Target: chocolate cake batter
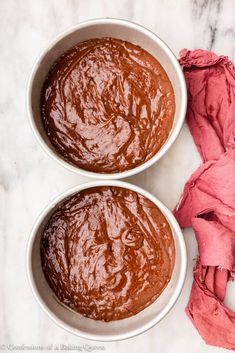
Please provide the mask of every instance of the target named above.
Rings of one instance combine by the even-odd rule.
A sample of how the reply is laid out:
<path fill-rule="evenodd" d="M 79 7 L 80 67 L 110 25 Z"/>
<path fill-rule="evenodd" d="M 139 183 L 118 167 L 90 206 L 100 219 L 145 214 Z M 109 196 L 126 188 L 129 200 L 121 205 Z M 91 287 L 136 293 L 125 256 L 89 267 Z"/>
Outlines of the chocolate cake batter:
<path fill-rule="evenodd" d="M 68 198 L 53 214 L 44 229 L 41 242 L 41 259 L 43 271 L 50 286 L 61 302 L 85 316 L 97 320 L 109 321 L 122 319 L 136 314 L 152 303 L 162 292 L 170 280 L 174 264 L 175 253 L 174 242 L 170 227 L 162 213 L 151 201 L 139 194 L 124 188 L 104 186 L 87 189 Z"/>
<path fill-rule="evenodd" d="M 50 71 L 43 87 L 41 98 L 41 113 L 45 129 L 51 142 L 57 151 L 69 162 L 83 169 L 95 172 L 104 173 L 121 172 L 135 167 L 150 159 L 160 148 L 166 140 L 172 127 L 175 109 L 175 100 L 172 85 L 164 69 L 154 57 L 140 47 L 128 42 L 112 38 L 100 38 L 80 43 L 67 52 L 61 57 Z"/>

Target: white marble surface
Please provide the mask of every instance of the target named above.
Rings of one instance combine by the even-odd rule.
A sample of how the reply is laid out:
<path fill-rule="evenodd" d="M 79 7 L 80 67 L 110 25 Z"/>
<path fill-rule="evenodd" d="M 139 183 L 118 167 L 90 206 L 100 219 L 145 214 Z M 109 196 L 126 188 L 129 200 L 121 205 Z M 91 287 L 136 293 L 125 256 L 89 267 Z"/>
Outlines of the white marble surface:
<path fill-rule="evenodd" d="M 30 129 L 25 112 L 25 92 L 26 84 L 33 62 L 37 56 L 53 37 L 70 26 L 87 19 L 108 16 L 133 20 L 149 28 L 165 40 L 177 55 L 180 49 L 185 47 L 193 49 L 198 48 L 212 49 L 235 60 L 235 0 L 177 0 L 15 0 L 2 1 L 0 3 L 0 35 L 1 39 L 0 64 L 0 115 L 0 279 L 0 350 L 4 348 L 1 344 L 30 345 L 65 344 L 80 346 L 83 351 L 98 345 L 104 346 L 106 352 L 117 353 L 124 353 L 129 351 L 150 353 L 154 352 L 165 353 L 224 352 L 218 348 L 206 346 L 184 313 L 184 308 L 187 302 L 192 280 L 193 259 L 197 253 L 197 247 L 191 230 L 185 232 L 189 260 L 187 277 L 183 292 L 174 308 L 162 322 L 148 332 L 130 340 L 113 343 L 100 343 L 83 340 L 69 334 L 56 326 L 41 310 L 35 301 L 28 286 L 25 271 L 25 251 L 28 235 L 37 216 L 43 207 L 59 193 L 70 187 L 87 180 L 67 171 L 58 165 L 47 156 L 38 145 Z M 179 197 L 185 181 L 201 162 L 185 125 L 181 134 L 171 150 L 157 165 L 129 180 L 147 189 L 159 197 L 168 207 L 173 208 Z"/>

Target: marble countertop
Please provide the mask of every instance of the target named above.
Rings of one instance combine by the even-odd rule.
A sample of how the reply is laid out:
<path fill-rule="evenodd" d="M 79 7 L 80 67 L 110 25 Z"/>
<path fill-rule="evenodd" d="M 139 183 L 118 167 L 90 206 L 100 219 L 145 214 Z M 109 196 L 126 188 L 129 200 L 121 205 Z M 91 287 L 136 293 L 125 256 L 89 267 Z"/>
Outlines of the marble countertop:
<path fill-rule="evenodd" d="M 184 313 L 192 281 L 192 270 L 197 251 L 197 247 L 192 230 L 185 230 L 185 237 L 189 261 L 186 281 L 182 294 L 172 311 L 156 326 L 144 334 L 126 341 L 107 343 L 87 341 L 71 335 L 55 325 L 41 310 L 33 297 L 28 284 L 25 271 L 25 252 L 28 235 L 38 214 L 56 195 L 70 187 L 88 180 L 71 173 L 61 167 L 47 156 L 37 143 L 29 126 L 25 109 L 25 95 L 26 85 L 33 63 L 40 52 L 54 36 L 71 26 L 83 20 L 100 17 L 115 17 L 132 20 L 145 26 L 153 31 L 168 43 L 177 56 L 181 48 L 193 49 L 197 48 L 212 49 L 218 53 L 227 55 L 235 62 L 235 0 L 193 0 L 54 0 L 9 0 L 0 2 L 1 49 L 0 80 L 1 89 L 0 100 L 0 137 L 0 309 L 0 350 L 26 350 L 31 347 L 16 347 L 22 345 L 43 346 L 44 350 L 56 351 L 56 347 L 70 352 L 77 345 L 77 351 L 93 351 L 102 350 L 113 353 L 124 353 L 129 351 L 150 353 L 154 352 L 165 353 L 223 352 L 223 349 L 206 346 Z M 178 200 L 185 181 L 201 162 L 185 124 L 177 141 L 164 158 L 148 170 L 127 180 L 145 188 L 161 199 L 171 210 Z M 232 303 L 232 284 L 226 300 L 235 308 L 235 303 Z"/>

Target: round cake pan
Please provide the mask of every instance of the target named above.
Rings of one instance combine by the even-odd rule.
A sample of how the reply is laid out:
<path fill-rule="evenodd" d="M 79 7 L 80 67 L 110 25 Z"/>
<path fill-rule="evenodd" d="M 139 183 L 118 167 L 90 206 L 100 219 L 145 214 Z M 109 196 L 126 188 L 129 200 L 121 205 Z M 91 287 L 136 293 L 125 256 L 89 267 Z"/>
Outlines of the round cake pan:
<path fill-rule="evenodd" d="M 123 340 L 139 334 L 149 329 L 163 319 L 173 306 L 180 294 L 183 286 L 186 272 L 187 258 L 185 245 L 183 236 L 180 228 L 172 213 L 168 210 L 166 206 L 150 193 L 139 187 L 132 184 L 121 181 L 105 181 L 95 181 L 74 187 L 63 193 L 47 206 L 38 218 L 33 228 L 28 242 L 26 258 L 29 283 L 34 296 L 41 307 L 52 320 L 61 327 L 70 332 L 80 337 L 93 340 L 108 341 Z M 166 218 L 171 228 L 175 245 L 175 263 L 171 279 L 167 286 L 158 298 L 149 306 L 134 316 L 121 320 L 106 322 L 93 320 L 76 313 L 60 303 L 47 283 L 42 270 L 40 254 L 40 244 L 42 233 L 46 223 L 56 208 L 69 196 L 82 190 L 99 186 L 115 186 L 130 189 L 144 196 L 153 202 L 160 210 Z"/>
<path fill-rule="evenodd" d="M 31 73 L 27 89 L 26 105 L 31 127 L 38 141 L 44 150 L 56 161 L 61 165 L 73 172 L 89 177 L 103 179 L 118 179 L 128 177 L 138 173 L 149 167 L 160 159 L 170 148 L 176 139 L 181 129 L 185 117 L 187 101 L 187 94 L 185 80 L 180 66 L 177 59 L 169 48 L 157 35 L 145 28 L 132 22 L 124 20 L 107 18 L 90 20 L 79 24 L 71 28 L 52 41 L 39 57 L 34 66 Z M 51 143 L 43 127 L 40 111 L 40 103 L 42 86 L 49 71 L 53 64 L 57 61 L 59 57 L 69 49 L 80 42 L 94 38 L 99 38 L 102 37 L 113 37 L 131 42 L 140 46 L 154 56 L 161 64 L 165 70 L 172 84 L 174 90 L 176 107 L 173 126 L 167 140 L 156 154 L 150 159 L 144 163 L 132 169 L 122 172 L 109 174 L 87 171 L 73 165 L 64 159 L 56 150 Z"/>

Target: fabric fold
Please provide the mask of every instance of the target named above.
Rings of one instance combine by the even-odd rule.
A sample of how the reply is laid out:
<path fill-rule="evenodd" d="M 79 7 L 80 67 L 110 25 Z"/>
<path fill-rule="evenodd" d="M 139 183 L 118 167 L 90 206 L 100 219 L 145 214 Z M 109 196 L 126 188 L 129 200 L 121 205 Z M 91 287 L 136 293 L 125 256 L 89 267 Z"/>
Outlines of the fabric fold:
<path fill-rule="evenodd" d="M 185 185 L 182 197 L 173 212 L 182 228 L 189 227 L 193 228 L 197 239 L 199 255 L 194 270 L 194 281 L 186 311 L 194 325 L 206 343 L 213 345 L 235 350 L 235 313 L 223 303 L 226 292 L 227 281 L 234 278 L 235 268 L 235 68 L 231 61 L 225 56 L 219 56 L 212 52 L 201 50 L 190 51 L 185 49 L 181 51 L 179 61 L 184 71 L 188 92 L 188 106 L 186 119 L 191 133 L 198 150 L 202 158 L 203 162 L 193 174 Z"/>

